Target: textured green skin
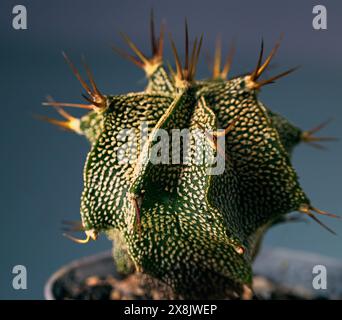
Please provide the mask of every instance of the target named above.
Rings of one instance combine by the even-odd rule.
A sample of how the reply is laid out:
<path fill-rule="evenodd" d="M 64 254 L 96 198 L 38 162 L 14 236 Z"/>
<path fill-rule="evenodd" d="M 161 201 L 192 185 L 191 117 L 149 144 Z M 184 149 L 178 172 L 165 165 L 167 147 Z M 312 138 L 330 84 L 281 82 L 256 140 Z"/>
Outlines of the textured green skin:
<path fill-rule="evenodd" d="M 80 119 L 80 129 L 81 131 L 86 137 L 89 141 L 92 144 L 96 143 L 97 140 L 99 136 L 103 130 L 103 125 L 104 119 L 103 115 L 96 112 L 97 111 L 92 111 L 87 114 Z"/>
<path fill-rule="evenodd" d="M 109 107 L 104 112 L 91 112 L 81 119 L 81 129 L 92 145 L 84 170 L 84 189 L 81 201 L 81 216 L 86 229 L 106 232 L 113 239 L 113 231 L 118 232 L 125 243 L 123 252 L 115 254 L 120 257 L 119 265 L 128 271 L 132 260 L 139 269 L 169 285 L 178 296 L 188 298 L 224 298 L 232 292 L 240 293 L 244 284 L 251 285 L 252 277 L 251 263 L 256 253 L 264 233 L 271 225 L 285 214 L 297 210 L 301 204 L 309 204 L 309 200 L 301 189 L 295 172 L 291 165 L 290 156 L 293 149 L 300 141 L 302 132 L 281 116 L 270 111 L 258 100 L 256 91 L 247 89 L 244 76 L 227 81 L 219 80 L 206 80 L 193 83 L 189 88 L 182 90 L 176 88 L 161 65 L 150 77 L 146 92 L 107 97 Z M 215 131 L 234 122 L 234 128 L 226 135 L 226 170 L 222 175 L 214 176 L 206 175 L 206 165 L 152 165 L 149 161 L 123 165 L 117 164 L 116 151 L 124 143 L 117 140 L 117 135 L 122 128 L 132 128 L 139 135 L 141 121 L 149 121 L 149 129 L 158 128 L 169 130 L 176 128 L 198 128 L 198 123 L 207 129 Z M 141 232 L 137 232 L 136 212 L 130 200 L 131 194 L 141 198 Z M 147 150 L 156 142 L 149 140 L 142 151 L 136 146 L 138 153 L 147 156 Z M 245 248 L 244 254 L 236 252 L 239 247 Z M 214 157 L 215 152 L 208 143 L 207 147 Z"/>

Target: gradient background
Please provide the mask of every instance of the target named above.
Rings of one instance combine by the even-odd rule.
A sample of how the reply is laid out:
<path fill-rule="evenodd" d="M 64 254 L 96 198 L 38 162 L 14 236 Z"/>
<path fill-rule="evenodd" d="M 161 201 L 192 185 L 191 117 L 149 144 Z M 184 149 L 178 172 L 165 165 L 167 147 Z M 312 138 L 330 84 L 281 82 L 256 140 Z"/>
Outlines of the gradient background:
<path fill-rule="evenodd" d="M 150 8 L 154 8 L 157 21 L 165 20 L 177 43 L 182 49 L 184 17 L 188 18 L 191 37 L 205 33 L 202 53 L 213 50 L 216 35 L 221 33 L 226 53 L 231 39 L 237 39 L 237 50 L 231 75 L 252 70 L 256 63 L 261 37 L 265 39 L 266 51 L 270 50 L 281 33 L 285 36 L 270 75 L 299 64 L 303 67 L 295 73 L 262 90 L 261 99 L 275 111 L 280 112 L 302 128 L 308 129 L 329 118 L 335 119 L 321 134 L 342 137 L 342 107 L 341 102 L 342 78 L 342 3 L 337 1 L 254 1 L 201 1 L 108 1 L 60 1 L 33 0 L 21 2 L 0 0 L 0 24 L 1 46 L 0 55 L 1 129 L 0 242 L 0 298 L 28 299 L 43 298 L 43 286 L 47 278 L 58 268 L 71 260 L 111 248 L 111 243 L 103 237 L 98 241 L 82 246 L 73 243 L 61 236 L 61 220 L 79 220 L 79 200 L 82 187 L 82 169 L 89 146 L 84 138 L 63 131 L 33 118 L 35 114 L 55 116 L 55 111 L 40 106 L 46 94 L 51 94 L 59 101 L 81 102 L 81 88 L 61 56 L 62 49 L 79 65 L 81 53 L 85 55 L 94 72 L 99 88 L 105 93 L 113 94 L 142 89 L 146 83 L 142 71 L 112 52 L 110 45 L 114 44 L 126 48 L 117 31 L 126 31 L 144 52 L 149 52 L 148 23 Z M 296 149 L 293 160 L 304 188 L 315 206 L 342 215 L 341 196 L 342 174 L 341 167 L 342 153 L 341 142 L 329 143 L 329 151 L 322 151 L 303 145 Z M 312 251 L 342 259 L 342 221 L 321 218 L 340 235 L 335 237 L 314 223 L 306 224 L 290 224 L 274 228 L 266 236 L 265 243 Z M 13 265 L 24 264 L 28 271 L 28 291 L 14 291 L 11 286 Z M 312 7 L 318 3 L 326 5 L 328 13 L 328 31 L 317 31 L 312 28 Z M 17 4 L 25 5 L 28 12 L 28 30 L 18 31 L 12 29 L 12 7 Z M 203 53 L 198 76 L 203 77 L 208 75 Z M 166 40 L 165 56 L 171 57 L 170 46 Z"/>

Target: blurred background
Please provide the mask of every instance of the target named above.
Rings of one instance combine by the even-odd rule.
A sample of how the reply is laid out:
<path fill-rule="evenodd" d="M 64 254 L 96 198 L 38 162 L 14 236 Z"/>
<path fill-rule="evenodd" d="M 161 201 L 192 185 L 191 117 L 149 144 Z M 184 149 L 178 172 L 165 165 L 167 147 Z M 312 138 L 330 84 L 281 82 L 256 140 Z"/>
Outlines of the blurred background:
<path fill-rule="evenodd" d="M 88 0 L 60 1 L 25 0 L 19 2 L 27 8 L 28 30 L 13 30 L 12 25 L 12 9 L 16 1 L 0 0 L 0 31 L 1 39 L 0 62 L 1 117 L 0 198 L 0 299 L 43 299 L 43 285 L 54 271 L 69 261 L 111 248 L 111 243 L 103 237 L 87 245 L 77 245 L 62 236 L 61 220 L 79 220 L 79 201 L 82 188 L 82 170 L 89 147 L 85 139 L 34 119 L 35 115 L 57 116 L 51 108 L 40 106 L 48 93 L 58 101 L 82 102 L 80 85 L 71 73 L 60 52 L 64 50 L 78 66 L 83 53 L 94 72 L 98 86 L 104 93 L 113 94 L 142 90 L 146 83 L 143 72 L 129 62 L 116 55 L 111 49 L 112 44 L 127 49 L 117 32 L 125 31 L 145 53 L 150 53 L 150 46 L 148 28 L 150 9 L 154 8 L 157 23 L 164 19 L 179 48 L 183 48 L 184 17 L 188 19 L 190 35 L 194 37 L 205 33 L 198 78 L 209 76 L 204 55 L 213 52 L 216 36 L 221 35 L 226 53 L 232 39 L 236 39 L 237 46 L 231 76 L 252 70 L 256 64 L 262 36 L 265 42 L 266 52 L 270 51 L 282 32 L 284 39 L 269 75 L 278 73 L 290 67 L 301 65 L 300 71 L 263 88 L 260 97 L 271 109 L 284 115 L 303 129 L 309 129 L 330 118 L 335 120 L 320 134 L 342 138 L 342 58 L 341 32 L 342 28 L 342 3 L 335 1 L 318 1 L 326 6 L 328 14 L 328 30 L 318 31 L 312 28 L 313 8 L 317 1 L 215 0 L 173 1 L 92 1 Z M 303 187 L 316 207 L 342 215 L 341 193 L 342 179 L 342 142 L 326 143 L 328 150 L 318 150 L 303 144 L 295 150 L 293 161 Z M 335 237 L 313 222 L 282 225 L 268 232 L 264 243 L 269 246 L 282 246 L 314 252 L 342 259 L 342 221 L 322 217 L 323 221 L 337 232 Z M 12 287 L 12 267 L 19 264 L 26 265 L 28 273 L 28 289 L 16 291 Z M 170 42 L 166 40 L 165 57 L 171 58 Z M 75 116 L 81 114 L 70 109 Z"/>

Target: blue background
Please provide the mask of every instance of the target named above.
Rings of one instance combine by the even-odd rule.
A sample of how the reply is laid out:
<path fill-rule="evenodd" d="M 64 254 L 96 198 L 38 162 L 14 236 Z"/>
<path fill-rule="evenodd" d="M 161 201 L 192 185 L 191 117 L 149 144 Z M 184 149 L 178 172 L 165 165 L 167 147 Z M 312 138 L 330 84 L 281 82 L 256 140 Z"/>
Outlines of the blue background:
<path fill-rule="evenodd" d="M 321 134 L 341 137 L 342 47 L 341 37 L 342 23 L 342 3 L 337 1 L 318 1 L 328 9 L 328 31 L 317 31 L 312 28 L 312 9 L 317 1 L 235 1 L 177 1 L 84 1 L 46 1 L 40 0 L 20 1 L 28 10 L 28 30 L 18 32 L 12 28 L 12 8 L 18 2 L 2 0 L 0 4 L 0 91 L 1 130 L 0 184 L 0 298 L 24 299 L 43 298 L 43 287 L 46 280 L 55 270 L 71 260 L 110 248 L 111 243 L 103 237 L 97 241 L 84 246 L 75 244 L 62 237 L 61 220 L 79 220 L 79 200 L 82 187 L 82 169 L 89 146 L 83 138 L 34 119 L 33 115 L 39 114 L 55 116 L 54 111 L 40 105 L 46 94 L 52 94 L 56 100 L 82 102 L 80 87 L 61 56 L 64 49 L 74 61 L 79 63 L 81 54 L 85 55 L 94 72 L 99 88 L 105 93 L 113 94 L 143 89 L 146 82 L 142 71 L 113 53 L 110 47 L 113 43 L 126 49 L 117 31 L 126 31 L 144 52 L 149 52 L 148 23 L 150 8 L 154 8 L 157 21 L 165 20 L 177 43 L 182 49 L 184 17 L 188 18 L 191 36 L 196 36 L 204 32 L 204 42 L 198 77 L 208 76 L 204 55 L 207 51 L 212 52 L 217 34 L 221 34 L 226 52 L 233 37 L 237 40 L 237 50 L 232 69 L 232 75 L 252 70 L 256 63 L 261 37 L 265 39 L 266 51 L 270 50 L 282 32 L 285 36 L 270 75 L 299 64 L 303 67 L 295 73 L 262 90 L 261 99 L 275 111 L 280 112 L 302 128 L 308 129 L 333 116 L 334 120 Z M 341 170 L 342 150 L 340 142 L 329 143 L 329 151 L 320 151 L 304 145 L 296 149 L 293 159 L 304 189 L 317 207 L 342 215 L 341 197 Z M 278 245 L 321 253 L 325 255 L 342 258 L 342 221 L 321 218 L 339 234 L 336 238 L 314 223 L 306 224 L 290 224 L 274 228 L 267 235 L 265 241 L 268 245 Z M 28 290 L 15 292 L 11 287 L 13 265 L 24 264 L 28 271 Z M 171 57 L 170 44 L 166 41 L 165 55 Z"/>

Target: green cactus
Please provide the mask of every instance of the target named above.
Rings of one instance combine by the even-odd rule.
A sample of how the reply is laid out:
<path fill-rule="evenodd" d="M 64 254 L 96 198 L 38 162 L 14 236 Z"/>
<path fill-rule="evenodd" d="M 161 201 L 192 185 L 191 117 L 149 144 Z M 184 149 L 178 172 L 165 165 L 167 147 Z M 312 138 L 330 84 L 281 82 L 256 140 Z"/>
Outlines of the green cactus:
<path fill-rule="evenodd" d="M 259 80 L 278 48 L 278 43 L 263 63 L 263 44 L 256 68 L 249 74 L 226 80 L 232 59 L 230 54 L 224 67 L 220 70 L 220 47 L 216 51 L 212 79 L 195 81 L 195 73 L 203 38 L 195 40 L 190 51 L 187 26 L 185 36 L 185 65 L 181 64 L 175 44 L 171 41 L 176 63 L 176 71 L 167 72 L 164 67 L 163 57 L 164 27 L 156 40 L 152 17 L 151 21 L 152 47 L 152 58 L 147 58 L 126 35 L 122 36 L 137 56 L 129 55 L 116 48 L 119 53 L 145 70 L 149 82 L 144 92 L 119 95 L 103 95 L 96 86 L 89 68 L 85 65 L 91 86 L 85 82 L 67 57 L 68 62 L 87 93 L 89 105 L 49 102 L 45 104 L 55 106 L 66 121 L 53 120 L 49 121 L 85 136 L 92 145 L 84 167 L 84 188 L 81 200 L 82 228 L 88 237 L 83 242 L 96 239 L 99 233 L 103 232 L 114 241 L 114 256 L 118 269 L 125 274 L 136 270 L 145 273 L 171 287 L 176 296 L 183 298 L 220 298 L 246 295 L 252 287 L 252 262 L 257 252 L 263 236 L 269 227 L 280 221 L 290 212 L 298 211 L 308 215 L 324 226 L 312 213 L 332 215 L 314 208 L 299 184 L 297 175 L 291 164 L 291 152 L 302 141 L 312 142 L 319 141 L 313 134 L 317 130 L 303 131 L 293 125 L 283 117 L 269 110 L 258 98 L 260 88 L 293 71 L 293 69 L 266 80 Z M 174 129 L 190 129 L 197 133 L 197 138 L 203 138 L 203 152 L 210 161 L 198 162 L 190 140 L 190 162 L 173 164 L 171 159 L 172 151 L 181 150 L 181 143 L 170 146 L 167 158 L 170 164 L 155 164 L 151 159 L 150 150 L 157 146 L 159 133 L 162 128 L 170 137 Z M 92 110 L 80 119 L 69 116 L 62 107 L 82 107 Z M 213 161 L 219 156 L 224 157 L 224 171 L 217 175 L 210 174 Z M 130 146 L 130 154 L 137 156 L 126 163 L 121 163 L 118 156 L 125 144 Z M 133 133 L 131 138 L 123 139 L 122 128 Z M 223 151 L 219 149 L 218 138 L 225 136 Z M 146 136 L 145 143 L 141 145 L 133 138 Z M 143 127 L 141 123 L 147 123 L 149 127 Z"/>

